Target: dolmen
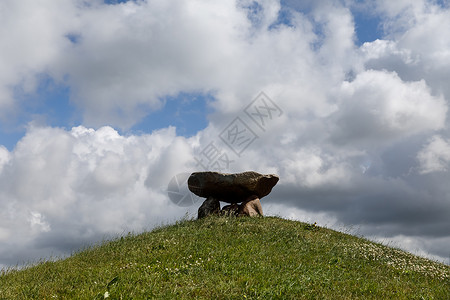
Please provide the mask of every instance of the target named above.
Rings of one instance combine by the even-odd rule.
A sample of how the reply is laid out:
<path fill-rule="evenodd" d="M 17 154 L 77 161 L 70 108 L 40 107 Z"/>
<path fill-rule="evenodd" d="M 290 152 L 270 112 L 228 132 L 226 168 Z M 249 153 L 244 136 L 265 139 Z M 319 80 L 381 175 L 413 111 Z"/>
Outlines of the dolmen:
<path fill-rule="evenodd" d="M 241 216 L 262 216 L 263 213 L 260 199 L 268 195 L 279 180 L 278 176 L 274 174 L 264 175 L 249 170 L 248 172 L 229 174 L 214 172 L 195 172 L 191 174 L 188 180 L 188 187 L 191 192 L 200 197 L 206 198 L 198 210 L 198 218 L 200 219 L 212 214 L 221 214 Z M 221 209 L 220 202 L 230 203 Z"/>

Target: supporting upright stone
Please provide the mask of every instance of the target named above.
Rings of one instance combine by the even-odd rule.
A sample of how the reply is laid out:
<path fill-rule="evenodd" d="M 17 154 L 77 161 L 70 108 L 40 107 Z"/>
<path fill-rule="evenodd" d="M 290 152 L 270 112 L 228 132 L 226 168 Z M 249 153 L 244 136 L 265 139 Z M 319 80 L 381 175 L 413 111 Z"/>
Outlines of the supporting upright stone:
<path fill-rule="evenodd" d="M 240 207 L 241 206 L 236 203 L 235 203 L 228 205 L 224 206 L 221 210 L 221 215 L 230 216 L 237 216 Z"/>
<path fill-rule="evenodd" d="M 198 219 L 200 219 L 212 214 L 219 214 L 220 212 L 220 204 L 219 200 L 213 197 L 208 197 L 203 203 L 198 210 Z"/>
<path fill-rule="evenodd" d="M 258 216 L 263 216 L 263 212 L 261 204 L 259 199 L 256 195 L 252 195 L 245 201 L 239 206 L 238 215 L 239 216 L 251 216 L 249 217 Z"/>
<path fill-rule="evenodd" d="M 189 190 L 198 196 L 207 198 L 203 203 L 198 210 L 198 218 L 200 219 L 212 214 L 217 214 L 241 216 L 263 216 L 263 212 L 260 200 L 264 196 L 268 195 L 279 180 L 278 176 L 273 174 L 265 175 L 250 171 L 246 172 L 233 174 L 227 174 L 215 172 L 198 172 L 192 173 L 188 180 L 188 186 Z M 230 203 L 220 211 L 220 201 Z"/>

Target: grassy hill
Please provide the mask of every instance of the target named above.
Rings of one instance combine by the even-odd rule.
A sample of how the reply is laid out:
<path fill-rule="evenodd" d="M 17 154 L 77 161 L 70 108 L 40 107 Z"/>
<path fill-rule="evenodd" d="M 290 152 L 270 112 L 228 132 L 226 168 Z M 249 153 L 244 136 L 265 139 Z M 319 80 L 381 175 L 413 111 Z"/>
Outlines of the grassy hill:
<path fill-rule="evenodd" d="M 313 225 L 271 217 L 259 218 L 210 217 L 202 220 L 187 220 L 138 235 L 129 235 L 80 252 L 66 259 L 54 262 L 44 262 L 20 271 L 3 271 L 0 277 L 0 299 L 165 299 L 190 299 L 194 298 L 219 299 L 430 299 L 450 299 L 450 267 L 391 248 L 349 235 Z"/>

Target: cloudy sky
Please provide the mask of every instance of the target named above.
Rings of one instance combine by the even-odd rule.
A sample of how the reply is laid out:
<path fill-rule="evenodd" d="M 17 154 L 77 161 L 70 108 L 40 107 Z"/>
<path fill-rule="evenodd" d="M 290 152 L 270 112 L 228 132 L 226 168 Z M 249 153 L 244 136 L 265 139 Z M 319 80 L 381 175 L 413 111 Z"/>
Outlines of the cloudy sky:
<path fill-rule="evenodd" d="M 250 0 L 205 1 L 153 0 L 120 1 L 84 0 L 1 0 L 0 5 L 0 268 L 38 259 L 66 255 L 86 245 L 129 232 L 139 232 L 195 214 L 200 202 L 187 206 L 186 198 L 179 199 L 170 194 L 186 173 L 208 169 L 229 172 L 253 171 L 279 174 L 280 182 L 262 202 L 266 214 L 311 222 L 360 235 L 450 264 L 450 126 L 449 121 L 450 83 L 450 2 L 434 0 L 365 1 L 351 0 L 298 1 Z"/>

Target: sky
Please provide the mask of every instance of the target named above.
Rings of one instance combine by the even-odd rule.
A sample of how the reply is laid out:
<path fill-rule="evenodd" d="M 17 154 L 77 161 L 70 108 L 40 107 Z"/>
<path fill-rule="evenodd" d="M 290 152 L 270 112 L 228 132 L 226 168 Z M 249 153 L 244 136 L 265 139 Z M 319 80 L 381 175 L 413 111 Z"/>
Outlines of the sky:
<path fill-rule="evenodd" d="M 2 0 L 0 4 L 0 268 L 66 256 L 80 248 L 131 232 L 137 233 L 187 217 L 194 217 L 201 202 L 186 192 L 185 179 L 191 172 L 209 170 L 230 173 L 251 170 L 266 174 L 277 173 L 281 179 L 269 195 L 261 200 L 265 214 L 313 223 L 361 236 L 450 264 L 450 126 L 449 121 L 450 79 L 450 2 L 433 0 L 366 1 L 348 0 L 299 1 L 289 0 L 226 0 L 220 1 L 176 0 L 103 1 L 99 0 Z"/>

